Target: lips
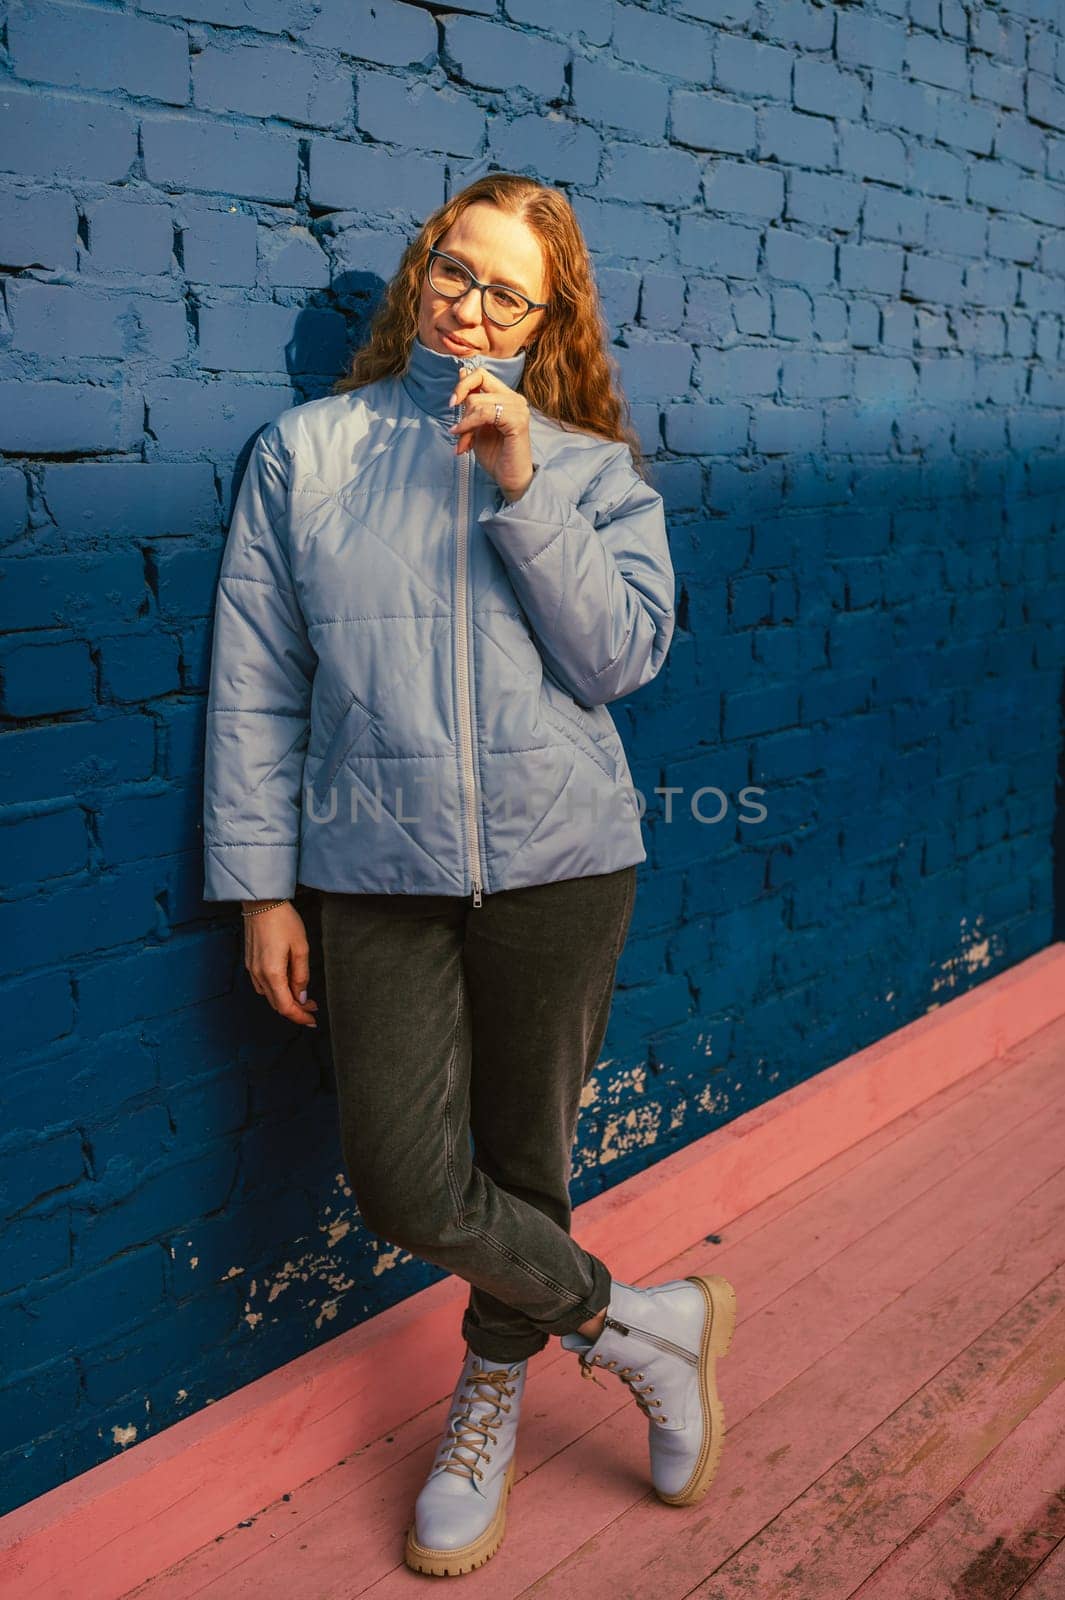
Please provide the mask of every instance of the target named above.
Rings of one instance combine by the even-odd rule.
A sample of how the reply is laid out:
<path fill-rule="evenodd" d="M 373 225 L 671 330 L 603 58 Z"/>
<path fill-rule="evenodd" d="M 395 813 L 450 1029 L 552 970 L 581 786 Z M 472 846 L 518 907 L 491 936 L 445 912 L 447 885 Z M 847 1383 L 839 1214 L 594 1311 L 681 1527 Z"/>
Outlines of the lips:
<path fill-rule="evenodd" d="M 460 348 L 475 353 L 476 348 L 452 334 L 445 332 L 445 337 Z"/>

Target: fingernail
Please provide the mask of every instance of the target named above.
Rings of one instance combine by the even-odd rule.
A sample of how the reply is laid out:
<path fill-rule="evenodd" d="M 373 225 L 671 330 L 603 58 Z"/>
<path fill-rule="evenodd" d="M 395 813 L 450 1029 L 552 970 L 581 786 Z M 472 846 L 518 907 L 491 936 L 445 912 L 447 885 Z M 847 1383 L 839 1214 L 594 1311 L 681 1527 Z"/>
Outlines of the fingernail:
<path fill-rule="evenodd" d="M 307 989 L 300 990 L 299 997 L 298 997 L 301 1004 L 305 1002 L 307 998 Z"/>

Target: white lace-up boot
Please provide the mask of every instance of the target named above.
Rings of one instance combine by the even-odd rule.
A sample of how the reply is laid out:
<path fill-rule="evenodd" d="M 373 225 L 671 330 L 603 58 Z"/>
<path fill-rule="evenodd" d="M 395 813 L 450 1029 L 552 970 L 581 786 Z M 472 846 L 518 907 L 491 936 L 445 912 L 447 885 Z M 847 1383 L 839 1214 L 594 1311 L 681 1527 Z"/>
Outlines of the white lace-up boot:
<path fill-rule="evenodd" d="M 516 1433 L 527 1368 L 527 1359 L 507 1365 L 476 1356 L 467 1346 L 466 1358 L 454 1391 L 444 1435 L 428 1477 L 417 1498 L 413 1520 L 407 1532 L 405 1562 L 416 1571 L 441 1576 L 464 1574 L 484 1564 L 497 1550 L 505 1532 L 506 1506 L 514 1474 Z"/>
<path fill-rule="evenodd" d="M 707 1491 L 720 1460 L 724 1437 L 724 1413 L 716 1385 L 716 1358 L 727 1353 L 734 1328 L 736 1305 L 733 1286 L 721 1275 L 693 1276 L 642 1289 L 613 1280 L 602 1333 L 593 1342 L 576 1332 L 562 1336 L 563 1347 L 578 1352 L 583 1376 L 599 1381 L 591 1369 L 597 1365 L 612 1370 L 630 1389 L 649 1420 L 648 1431 L 652 1482 L 659 1498 L 670 1505 L 691 1505 Z"/>

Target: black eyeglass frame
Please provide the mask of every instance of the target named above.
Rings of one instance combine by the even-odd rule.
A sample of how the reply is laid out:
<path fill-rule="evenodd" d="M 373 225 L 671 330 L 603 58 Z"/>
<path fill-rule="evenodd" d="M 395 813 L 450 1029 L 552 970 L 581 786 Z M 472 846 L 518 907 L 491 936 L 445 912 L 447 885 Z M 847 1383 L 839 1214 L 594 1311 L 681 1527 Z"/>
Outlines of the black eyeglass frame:
<path fill-rule="evenodd" d="M 518 326 L 534 309 L 548 309 L 549 302 L 540 303 L 532 301 L 526 295 L 509 285 L 480 282 L 466 265 L 446 252 L 430 247 L 427 264 L 427 278 L 430 274 L 433 259 L 442 258 L 452 263 L 468 276 L 470 283 L 462 293 L 450 296 L 443 294 L 429 278 L 433 292 L 450 301 L 459 300 L 469 293 L 469 287 L 475 287 L 480 291 L 482 304 L 482 315 L 495 326 L 506 328 Z M 487 311 L 485 296 L 489 288 L 496 288 L 525 301 L 527 309 L 512 322 L 503 323 L 491 316 Z"/>

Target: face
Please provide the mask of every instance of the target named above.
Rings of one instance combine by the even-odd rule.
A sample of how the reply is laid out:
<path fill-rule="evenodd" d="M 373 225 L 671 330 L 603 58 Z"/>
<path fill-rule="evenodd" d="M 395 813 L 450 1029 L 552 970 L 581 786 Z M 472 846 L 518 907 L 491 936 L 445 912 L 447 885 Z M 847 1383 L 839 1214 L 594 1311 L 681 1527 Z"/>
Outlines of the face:
<path fill-rule="evenodd" d="M 546 301 L 546 273 L 541 242 L 524 221 L 483 201 L 468 206 L 437 244 L 437 248 L 455 256 L 483 283 L 504 284 L 539 302 Z M 506 357 L 517 353 L 534 339 L 547 312 L 542 310 L 530 311 L 516 326 L 501 328 L 483 316 L 481 293 L 473 285 L 461 300 L 447 300 L 436 293 L 426 277 L 423 282 L 419 311 L 418 338 L 432 350 L 459 355 L 468 348 L 480 354 Z M 450 334 L 465 343 L 451 342 Z"/>

